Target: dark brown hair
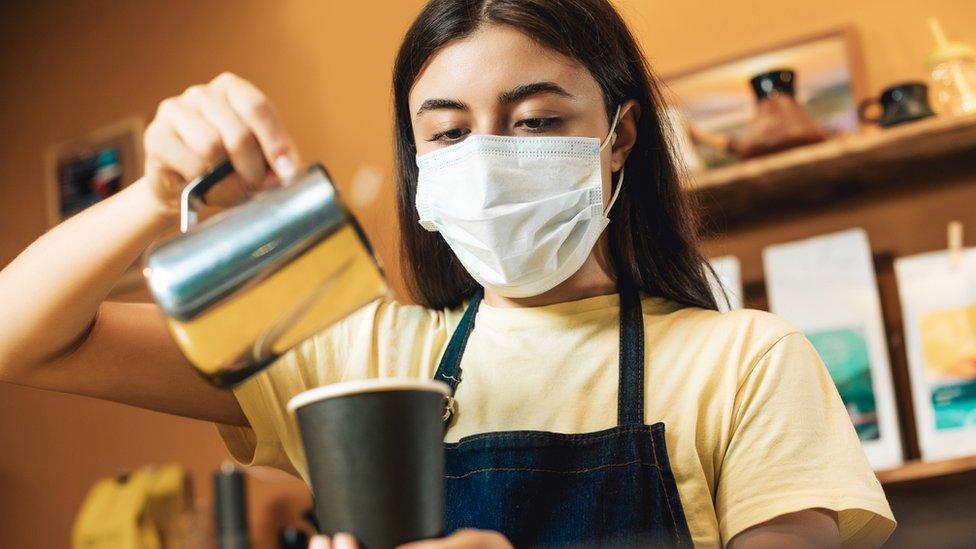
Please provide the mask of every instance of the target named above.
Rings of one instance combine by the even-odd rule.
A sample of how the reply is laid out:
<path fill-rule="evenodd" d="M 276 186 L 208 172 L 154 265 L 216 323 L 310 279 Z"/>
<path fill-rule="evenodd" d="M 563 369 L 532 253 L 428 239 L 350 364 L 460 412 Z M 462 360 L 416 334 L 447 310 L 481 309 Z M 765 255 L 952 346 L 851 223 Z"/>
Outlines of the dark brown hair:
<path fill-rule="evenodd" d="M 685 194 L 681 192 L 679 174 L 671 153 L 669 135 L 659 115 L 663 102 L 647 61 L 623 20 L 607 0 L 431 0 L 423 9 L 406 34 L 395 62 L 393 85 L 399 220 L 402 232 L 402 250 L 408 287 L 415 301 L 430 308 L 457 307 L 479 286 L 462 266 L 439 233 L 430 233 L 419 226 L 415 198 L 418 172 L 408 95 L 419 73 L 434 52 L 453 41 L 467 36 L 486 23 L 512 26 L 544 46 L 580 62 L 592 74 L 602 89 L 608 120 L 618 105 L 633 98 L 640 107 L 635 144 L 626 161 L 627 184 L 623 187 L 615 205 L 607 232 L 611 266 L 619 283 L 629 283 L 650 295 L 664 297 L 685 305 L 716 309 L 716 303 L 707 281 L 705 261 L 696 246 L 696 222 Z"/>

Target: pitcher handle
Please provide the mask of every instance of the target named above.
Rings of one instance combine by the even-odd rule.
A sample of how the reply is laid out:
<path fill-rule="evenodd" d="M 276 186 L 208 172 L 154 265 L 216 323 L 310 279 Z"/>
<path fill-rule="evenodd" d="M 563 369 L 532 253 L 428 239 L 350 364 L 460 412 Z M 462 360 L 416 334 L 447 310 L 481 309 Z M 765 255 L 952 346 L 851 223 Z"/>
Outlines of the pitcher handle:
<path fill-rule="evenodd" d="M 180 233 L 186 233 L 197 221 L 197 205 L 203 202 L 204 195 L 213 187 L 235 171 L 229 160 L 225 160 L 206 173 L 188 183 L 184 188 L 181 194 L 180 205 Z"/>

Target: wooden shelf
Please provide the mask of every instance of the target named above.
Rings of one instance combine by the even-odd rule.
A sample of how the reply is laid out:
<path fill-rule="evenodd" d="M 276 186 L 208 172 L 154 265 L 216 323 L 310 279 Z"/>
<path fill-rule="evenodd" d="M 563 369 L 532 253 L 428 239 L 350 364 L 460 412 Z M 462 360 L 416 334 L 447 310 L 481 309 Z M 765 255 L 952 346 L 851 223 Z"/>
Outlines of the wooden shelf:
<path fill-rule="evenodd" d="M 841 198 L 872 192 L 886 192 L 895 187 L 941 184 L 952 181 L 954 173 L 972 170 L 976 149 L 976 114 L 957 117 L 936 117 L 886 129 L 841 137 L 693 175 L 686 183 L 686 188 L 697 196 L 705 218 L 727 226 L 766 219 L 835 202 Z"/>
<path fill-rule="evenodd" d="M 976 477 L 976 455 L 952 459 L 929 462 L 914 460 L 906 463 L 900 467 L 876 472 L 877 477 L 882 484 L 891 485 L 932 479 L 963 474 L 972 474 Z"/>

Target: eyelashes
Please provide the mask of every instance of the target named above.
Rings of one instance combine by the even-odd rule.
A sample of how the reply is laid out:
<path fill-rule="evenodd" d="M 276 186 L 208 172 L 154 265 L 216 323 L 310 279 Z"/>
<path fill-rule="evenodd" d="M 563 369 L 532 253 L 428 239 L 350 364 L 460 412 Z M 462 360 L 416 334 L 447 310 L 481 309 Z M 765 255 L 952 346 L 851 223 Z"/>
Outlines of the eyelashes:
<path fill-rule="evenodd" d="M 558 128 L 562 123 L 561 117 L 533 117 L 519 120 L 514 127 L 529 133 L 543 133 Z M 432 142 L 453 143 L 459 141 L 471 133 L 471 130 L 464 128 L 453 128 L 438 132 L 425 141 Z"/>
<path fill-rule="evenodd" d="M 541 132 L 556 127 L 561 123 L 561 119 L 558 117 L 538 117 L 534 118 L 529 118 L 521 120 L 515 124 L 515 127 L 522 127 L 531 132 Z"/>
<path fill-rule="evenodd" d="M 435 134 L 430 138 L 425 140 L 429 142 L 440 142 L 451 143 L 462 140 L 465 135 L 471 134 L 469 129 L 453 128 L 448 130 L 442 131 Z"/>

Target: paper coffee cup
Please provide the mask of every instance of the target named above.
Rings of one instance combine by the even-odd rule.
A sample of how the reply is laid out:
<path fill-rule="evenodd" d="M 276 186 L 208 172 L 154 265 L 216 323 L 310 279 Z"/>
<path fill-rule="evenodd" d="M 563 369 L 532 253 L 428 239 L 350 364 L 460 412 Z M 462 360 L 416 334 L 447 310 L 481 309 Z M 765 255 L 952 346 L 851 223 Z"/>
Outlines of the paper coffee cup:
<path fill-rule="evenodd" d="M 321 533 L 328 535 L 344 532 L 354 534 L 363 548 L 384 549 L 417 540 L 443 535 L 444 499 L 443 410 L 449 387 L 442 382 L 423 379 L 384 378 L 350 381 L 308 390 L 293 397 L 287 408 L 296 415 L 308 466 L 309 479 L 315 500 L 315 509 Z"/>

